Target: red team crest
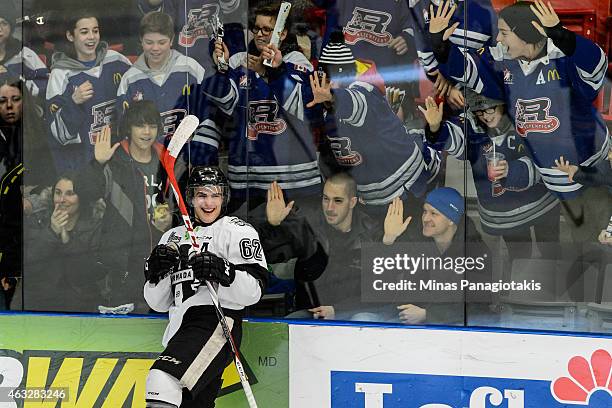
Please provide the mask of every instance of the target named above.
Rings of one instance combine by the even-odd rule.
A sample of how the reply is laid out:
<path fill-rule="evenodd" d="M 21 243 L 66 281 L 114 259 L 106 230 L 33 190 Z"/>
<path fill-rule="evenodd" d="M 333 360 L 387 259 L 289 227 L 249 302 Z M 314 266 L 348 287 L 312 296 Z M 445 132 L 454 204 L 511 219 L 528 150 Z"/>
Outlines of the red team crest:
<path fill-rule="evenodd" d="M 353 15 L 351 19 L 343 30 L 345 38 L 347 44 L 354 44 L 360 41 L 365 41 L 378 46 L 385 46 L 392 40 L 392 34 L 385 30 L 391 21 L 392 17 L 389 13 L 357 7 L 353 9 Z"/>
<path fill-rule="evenodd" d="M 179 35 L 178 44 L 184 47 L 192 47 L 197 40 L 201 38 L 207 39 L 213 31 L 213 24 L 216 24 L 215 16 L 219 13 L 219 6 L 215 4 L 207 4 L 198 9 L 191 9 L 188 14 L 186 22 Z"/>
<path fill-rule="evenodd" d="M 281 134 L 286 130 L 287 126 L 286 122 L 282 119 L 277 118 L 279 108 L 277 102 L 273 100 L 260 100 L 262 101 L 250 102 L 249 105 L 249 115 L 248 132 L 247 136 L 249 140 L 257 140 L 259 134 L 262 133 L 277 135 Z"/>
<path fill-rule="evenodd" d="M 551 100 L 545 96 L 544 98 L 530 99 L 526 100 L 522 99 L 518 99 L 515 106 L 516 110 L 515 116 L 516 128 L 518 134 L 523 137 L 527 137 L 530 132 L 541 133 L 551 133 L 559 127 L 560 122 L 557 117 L 549 115 L 549 111 L 551 106 Z"/>
<path fill-rule="evenodd" d="M 328 137 L 330 143 L 330 147 L 333 153 L 338 164 L 345 166 L 356 166 L 360 165 L 363 161 L 361 154 L 351 148 L 351 140 L 347 137 Z"/>

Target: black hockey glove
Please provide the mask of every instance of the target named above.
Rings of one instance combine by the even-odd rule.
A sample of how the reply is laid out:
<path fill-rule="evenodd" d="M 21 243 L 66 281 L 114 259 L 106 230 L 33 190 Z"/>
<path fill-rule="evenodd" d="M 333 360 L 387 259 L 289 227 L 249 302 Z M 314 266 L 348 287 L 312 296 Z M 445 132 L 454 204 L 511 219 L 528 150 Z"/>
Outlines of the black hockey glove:
<path fill-rule="evenodd" d="M 145 267 L 144 271 L 146 280 L 155 285 L 167 275 L 178 269 L 180 261 L 179 254 L 175 247 L 162 244 L 158 244 L 153 250 L 151 254 L 145 263 Z"/>
<path fill-rule="evenodd" d="M 202 281 L 218 282 L 220 285 L 229 287 L 235 278 L 235 270 L 234 265 L 224 259 L 219 257 L 212 253 L 208 252 L 199 253 L 193 254 L 189 260 L 188 266 L 192 268 L 195 278 Z"/>

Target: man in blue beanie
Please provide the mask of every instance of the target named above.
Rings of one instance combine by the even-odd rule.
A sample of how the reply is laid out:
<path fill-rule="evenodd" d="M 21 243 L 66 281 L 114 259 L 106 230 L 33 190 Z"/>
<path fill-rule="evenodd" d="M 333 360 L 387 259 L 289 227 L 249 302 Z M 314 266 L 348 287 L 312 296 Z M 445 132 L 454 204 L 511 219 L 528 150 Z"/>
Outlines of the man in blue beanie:
<path fill-rule="evenodd" d="M 432 242 L 431 250 L 426 251 L 428 256 L 440 256 L 457 259 L 468 256 L 482 256 L 486 259 L 485 266 L 481 273 L 466 274 L 465 278 L 472 281 L 486 282 L 491 280 L 491 270 L 492 266 L 490 252 L 476 228 L 474 222 L 468 217 L 464 217 L 465 209 L 464 198 L 457 190 L 447 187 L 441 187 L 431 191 L 426 197 L 422 214 L 422 243 Z M 398 306 L 398 317 L 400 322 L 407 324 L 431 323 L 436 324 L 462 324 L 465 316 L 463 304 L 455 302 L 440 302 L 433 299 L 429 303 L 409 303 Z M 390 204 L 385 224 L 384 244 L 390 245 L 406 230 L 410 220 L 403 221 L 403 203 L 397 198 Z M 469 309 L 478 313 L 486 311 L 489 300 L 480 298 L 475 304 L 468 295 Z"/>
<path fill-rule="evenodd" d="M 443 253 L 448 249 L 451 243 L 464 214 L 465 207 L 463 198 L 457 190 L 449 187 L 441 187 L 430 192 L 427 196 L 423 208 L 422 219 L 423 227 L 422 232 L 425 237 L 433 238 L 440 252 Z"/>

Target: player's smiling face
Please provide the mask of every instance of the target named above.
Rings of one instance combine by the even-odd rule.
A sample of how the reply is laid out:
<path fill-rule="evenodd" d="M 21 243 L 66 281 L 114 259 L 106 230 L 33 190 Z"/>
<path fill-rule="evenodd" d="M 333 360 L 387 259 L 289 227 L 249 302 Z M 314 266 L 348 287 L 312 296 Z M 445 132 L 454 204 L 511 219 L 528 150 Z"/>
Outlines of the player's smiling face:
<path fill-rule="evenodd" d="M 22 116 L 22 97 L 21 92 L 18 88 L 8 85 L 2 85 L 0 88 L 0 118 L 5 122 L 9 124 L 13 124 L 19 121 Z"/>
<path fill-rule="evenodd" d="M 434 207 L 427 203 L 425 203 L 423 207 L 422 221 L 423 227 L 422 232 L 423 236 L 435 238 L 435 237 L 444 235 L 451 227 L 452 229 L 453 222 L 440 212 Z"/>
<path fill-rule="evenodd" d="M 147 64 L 151 68 L 156 69 L 161 67 L 167 60 L 171 54 L 172 44 L 172 39 L 167 36 L 160 33 L 155 33 L 151 32 L 146 34 L 141 38 L 141 43 Z"/>
<path fill-rule="evenodd" d="M 532 51 L 533 45 L 529 44 L 520 38 L 514 33 L 512 28 L 502 19 L 498 19 L 498 34 L 496 40 L 501 43 L 506 47 L 508 56 L 513 59 L 530 56 Z"/>
<path fill-rule="evenodd" d="M 69 180 L 65 179 L 60 179 L 55 186 L 53 199 L 55 204 L 60 210 L 65 211 L 68 215 L 72 215 L 78 212 L 79 208 L 79 199 L 78 195 L 74 191 L 73 182 Z"/>
<path fill-rule="evenodd" d="M 221 186 L 205 186 L 201 187 L 196 187 L 193 196 L 192 202 L 197 220 L 207 224 L 213 223 L 219 217 L 222 210 L 223 202 L 223 192 Z"/>
<path fill-rule="evenodd" d="M 158 128 L 157 124 L 141 124 L 139 125 L 131 126 L 130 144 L 137 148 L 141 150 L 149 150 L 157 138 Z"/>
<path fill-rule="evenodd" d="M 96 58 L 96 49 L 100 41 L 100 37 L 98 21 L 95 17 L 88 17 L 78 20 L 73 31 L 67 31 L 66 36 L 69 41 L 73 43 L 77 59 L 81 61 L 94 61 Z"/>

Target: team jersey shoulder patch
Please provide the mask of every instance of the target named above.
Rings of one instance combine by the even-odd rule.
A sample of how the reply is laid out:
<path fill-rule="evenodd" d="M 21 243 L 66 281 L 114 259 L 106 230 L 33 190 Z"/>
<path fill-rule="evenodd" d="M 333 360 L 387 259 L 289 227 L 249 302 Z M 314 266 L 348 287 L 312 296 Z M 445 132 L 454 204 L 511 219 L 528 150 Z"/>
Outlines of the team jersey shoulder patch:
<path fill-rule="evenodd" d="M 240 227 L 244 227 L 253 228 L 251 224 L 237 217 L 233 216 L 228 216 L 226 222 L 226 223 Z"/>

